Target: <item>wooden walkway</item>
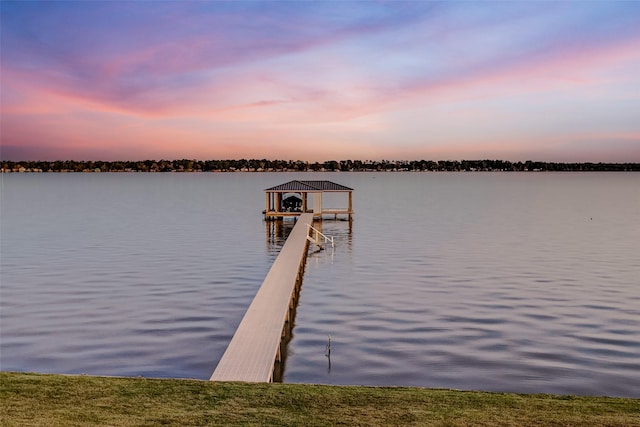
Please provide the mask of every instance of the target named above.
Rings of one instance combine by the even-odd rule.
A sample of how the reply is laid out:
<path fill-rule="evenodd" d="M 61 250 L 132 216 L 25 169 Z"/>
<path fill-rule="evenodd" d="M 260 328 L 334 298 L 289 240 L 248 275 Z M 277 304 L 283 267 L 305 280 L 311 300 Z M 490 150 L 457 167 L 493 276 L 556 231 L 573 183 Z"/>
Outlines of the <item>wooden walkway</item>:
<path fill-rule="evenodd" d="M 281 360 L 281 341 L 287 327 L 291 310 L 295 303 L 295 297 L 305 263 L 308 246 L 308 233 L 307 224 L 313 223 L 313 213 L 306 213 L 301 215 L 290 234 L 243 318 L 230 343 L 210 379 L 210 381 L 272 382 L 275 363 Z"/>

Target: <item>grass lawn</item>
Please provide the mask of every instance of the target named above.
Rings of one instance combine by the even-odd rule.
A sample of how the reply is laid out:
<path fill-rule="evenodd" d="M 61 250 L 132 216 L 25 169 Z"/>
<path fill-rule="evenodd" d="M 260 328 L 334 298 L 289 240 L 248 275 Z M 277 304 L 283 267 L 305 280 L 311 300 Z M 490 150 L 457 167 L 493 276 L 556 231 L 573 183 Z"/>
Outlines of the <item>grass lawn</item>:
<path fill-rule="evenodd" d="M 0 372 L 0 426 L 113 426 L 270 425 L 358 425 L 369 426 L 373 425 L 518 426 L 640 426 L 640 399 L 543 395 L 531 395 L 390 387 L 354 387 L 288 384 L 262 384 L 214 383 L 206 381 L 49 375 Z"/>

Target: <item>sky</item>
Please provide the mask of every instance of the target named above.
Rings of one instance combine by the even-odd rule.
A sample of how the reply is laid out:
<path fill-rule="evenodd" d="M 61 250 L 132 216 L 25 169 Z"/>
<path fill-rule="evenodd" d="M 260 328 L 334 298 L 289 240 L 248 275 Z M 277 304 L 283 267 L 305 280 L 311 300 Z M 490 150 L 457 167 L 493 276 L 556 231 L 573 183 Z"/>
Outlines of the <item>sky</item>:
<path fill-rule="evenodd" d="M 256 158 L 314 161 L 358 159 L 363 160 L 437 160 L 488 159 L 576 162 L 640 162 L 640 1 L 336 1 L 1 1 L 1 90 L 0 157 L 4 160 L 58 160 L 229 159 Z"/>

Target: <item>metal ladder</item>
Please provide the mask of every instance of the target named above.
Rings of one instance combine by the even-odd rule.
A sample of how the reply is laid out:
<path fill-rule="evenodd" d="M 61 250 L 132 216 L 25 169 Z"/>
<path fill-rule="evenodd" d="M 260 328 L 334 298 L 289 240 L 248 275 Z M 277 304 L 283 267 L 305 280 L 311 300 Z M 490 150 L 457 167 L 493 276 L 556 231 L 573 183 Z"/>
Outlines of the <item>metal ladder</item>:
<path fill-rule="evenodd" d="M 322 248 L 324 243 L 330 243 L 333 249 L 335 245 L 333 236 L 328 236 L 324 234 L 309 224 L 305 224 L 307 225 L 307 239 L 312 243 Z"/>

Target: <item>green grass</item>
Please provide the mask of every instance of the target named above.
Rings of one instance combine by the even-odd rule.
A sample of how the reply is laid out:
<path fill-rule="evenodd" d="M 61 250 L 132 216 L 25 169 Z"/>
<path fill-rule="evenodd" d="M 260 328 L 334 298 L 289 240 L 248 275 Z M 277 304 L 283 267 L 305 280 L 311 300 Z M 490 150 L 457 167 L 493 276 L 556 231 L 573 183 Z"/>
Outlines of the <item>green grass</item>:
<path fill-rule="evenodd" d="M 272 425 L 356 425 L 369 426 L 373 425 L 514 426 L 640 426 L 640 399 L 515 394 L 387 387 L 347 387 L 289 384 L 261 384 L 215 383 L 205 381 L 48 375 L 0 372 L 0 426 L 111 426 Z"/>

